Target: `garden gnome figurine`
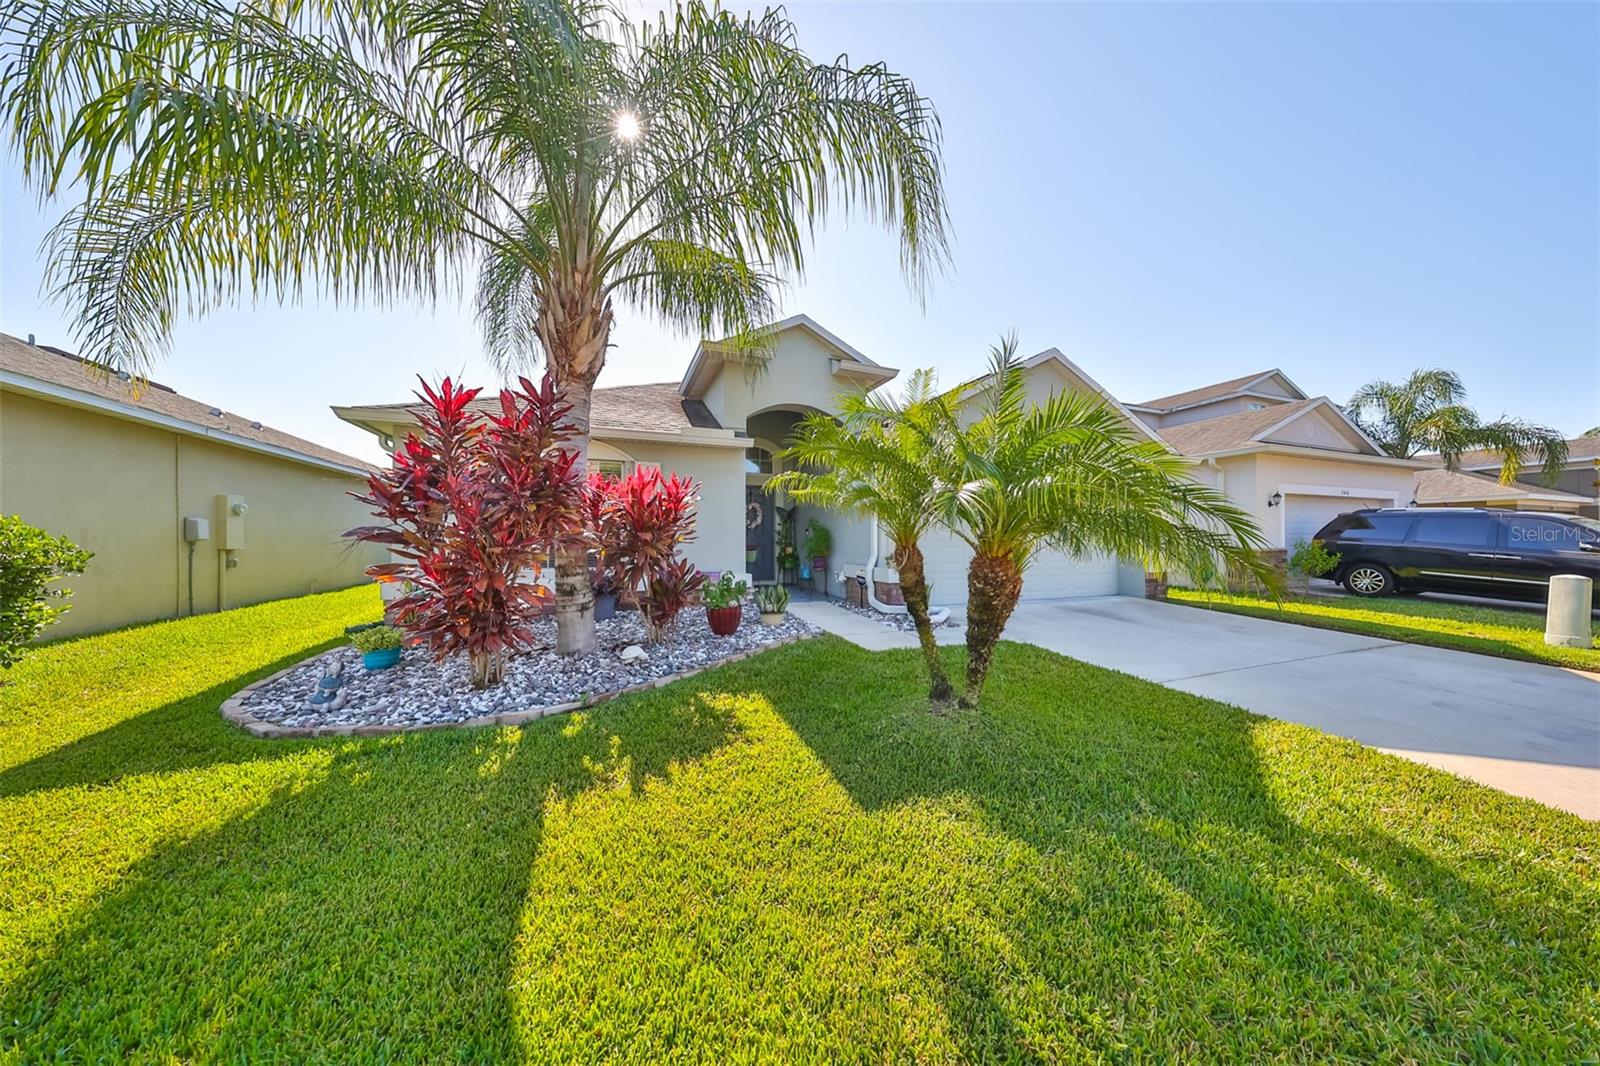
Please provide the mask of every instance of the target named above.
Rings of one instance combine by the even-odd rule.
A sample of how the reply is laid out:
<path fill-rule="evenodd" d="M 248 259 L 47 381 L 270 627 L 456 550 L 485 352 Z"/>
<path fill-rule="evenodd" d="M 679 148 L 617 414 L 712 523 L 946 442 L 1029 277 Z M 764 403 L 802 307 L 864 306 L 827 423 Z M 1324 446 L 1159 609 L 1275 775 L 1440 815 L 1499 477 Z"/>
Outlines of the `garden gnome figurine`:
<path fill-rule="evenodd" d="M 307 701 L 308 709 L 318 711 L 337 711 L 345 705 L 346 697 L 340 690 L 342 682 L 342 664 L 332 658 L 325 666 L 316 688 Z"/>

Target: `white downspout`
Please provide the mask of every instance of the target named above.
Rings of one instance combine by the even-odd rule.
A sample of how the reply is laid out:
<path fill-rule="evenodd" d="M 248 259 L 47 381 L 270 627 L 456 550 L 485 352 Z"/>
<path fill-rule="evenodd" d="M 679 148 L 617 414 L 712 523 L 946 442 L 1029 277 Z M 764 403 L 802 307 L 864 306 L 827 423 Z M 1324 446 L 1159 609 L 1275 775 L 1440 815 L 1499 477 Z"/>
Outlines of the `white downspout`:
<path fill-rule="evenodd" d="M 1206 462 L 1215 472 L 1215 488 L 1218 493 L 1225 494 L 1226 488 L 1225 470 L 1219 465 L 1215 457 L 1208 457 Z"/>
<path fill-rule="evenodd" d="M 880 533 L 878 519 L 873 515 L 870 524 L 870 547 L 864 575 L 865 585 L 864 589 L 868 602 L 880 613 L 895 615 L 908 614 L 908 609 L 904 604 L 894 605 L 883 603 L 877 596 L 873 576 L 878 556 L 878 549 Z M 942 624 L 949 618 L 949 609 L 940 607 L 929 609 L 930 623 L 936 626 Z"/>

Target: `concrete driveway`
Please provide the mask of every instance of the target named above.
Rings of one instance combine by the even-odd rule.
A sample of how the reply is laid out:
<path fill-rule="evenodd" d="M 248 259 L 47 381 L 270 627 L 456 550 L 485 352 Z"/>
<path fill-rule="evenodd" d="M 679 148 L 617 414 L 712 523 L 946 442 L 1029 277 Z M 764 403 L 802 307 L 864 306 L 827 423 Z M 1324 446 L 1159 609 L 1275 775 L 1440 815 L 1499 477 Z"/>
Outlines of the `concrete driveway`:
<path fill-rule="evenodd" d="M 1600 676 L 1568 670 L 1125 597 L 1083 599 L 1019 604 L 1003 636 L 1274 717 L 1303 723 L 1593 819 L 1600 819 Z"/>

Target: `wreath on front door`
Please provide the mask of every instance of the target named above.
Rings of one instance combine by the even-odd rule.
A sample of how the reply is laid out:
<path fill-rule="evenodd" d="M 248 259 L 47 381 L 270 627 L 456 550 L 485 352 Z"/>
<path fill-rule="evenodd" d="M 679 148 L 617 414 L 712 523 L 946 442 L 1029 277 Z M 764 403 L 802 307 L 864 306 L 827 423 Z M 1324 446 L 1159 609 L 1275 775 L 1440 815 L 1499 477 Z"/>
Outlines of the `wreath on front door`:
<path fill-rule="evenodd" d="M 752 501 L 747 504 L 747 529 L 756 529 L 762 526 L 764 519 L 763 509 L 758 501 Z"/>

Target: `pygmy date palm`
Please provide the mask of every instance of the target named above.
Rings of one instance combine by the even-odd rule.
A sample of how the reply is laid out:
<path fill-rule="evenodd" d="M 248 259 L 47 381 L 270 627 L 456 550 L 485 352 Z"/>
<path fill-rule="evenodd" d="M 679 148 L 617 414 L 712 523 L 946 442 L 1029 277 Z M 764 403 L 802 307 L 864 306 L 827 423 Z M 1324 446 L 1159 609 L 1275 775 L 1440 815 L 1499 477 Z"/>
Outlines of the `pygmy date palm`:
<path fill-rule="evenodd" d="M 142 372 L 165 346 L 175 316 L 245 297 L 299 298 L 307 288 L 340 299 L 430 299 L 476 277 L 476 309 L 490 354 L 508 370 L 543 356 L 572 415 L 579 476 L 586 465 L 591 390 L 605 362 L 617 300 L 700 334 L 730 335 L 759 353 L 779 277 L 802 268 L 810 233 L 831 207 L 860 212 L 898 232 L 906 275 L 919 288 L 946 255 L 938 117 L 909 80 L 878 65 L 812 62 L 781 10 L 746 19 L 693 2 L 642 26 L 594 0 L 12 0 L 0 28 L 0 108 L 27 176 L 44 196 L 71 195 L 78 203 L 49 237 L 47 281 L 72 308 L 83 354 L 118 369 Z M 593 647 L 592 597 L 581 544 L 557 553 L 559 648 L 573 653 Z"/>
<path fill-rule="evenodd" d="M 951 423 L 933 389 L 934 379 L 930 370 L 913 374 L 903 400 L 877 399 L 857 392 L 839 397 L 839 419 L 815 412 L 801 422 L 783 458 L 795 463 L 770 482 L 771 489 L 783 489 L 796 498 L 843 512 L 873 515 L 894 545 L 893 559 L 908 614 L 913 619 L 930 676 L 930 697 L 936 704 L 950 701 L 953 691 L 939 656 L 929 616 L 929 594 L 920 539 L 935 522 L 933 507 L 940 489 L 935 454 L 947 445 L 945 427 Z"/>
<path fill-rule="evenodd" d="M 1267 543 L 1248 514 L 1222 494 L 1189 478 L 1187 462 L 1158 443 L 1140 440 L 1124 418 L 1099 397 L 1079 392 L 1057 392 L 1041 405 L 1029 404 L 1013 334 L 992 350 L 991 372 L 977 383 L 970 410 L 937 477 L 945 486 L 936 505 L 942 519 L 974 552 L 969 568 L 966 706 L 978 703 L 996 644 L 1020 596 L 1027 567 L 1040 549 L 1052 548 L 1074 553 L 1111 553 L 1154 569 L 1181 569 L 1195 579 L 1207 574 L 1248 573 L 1273 588 L 1279 579 L 1260 553 Z"/>
<path fill-rule="evenodd" d="M 1482 449 L 1493 454 L 1501 460 L 1500 480 L 1507 485 L 1516 480 L 1523 464 L 1532 461 L 1541 467 L 1543 479 L 1552 483 L 1566 463 L 1568 448 L 1564 436 L 1552 428 L 1509 417 L 1486 423 L 1466 403 L 1466 388 L 1456 373 L 1442 369 L 1417 369 L 1401 384 L 1379 380 L 1360 387 L 1345 409 L 1389 455 L 1406 459 L 1425 452 L 1437 453 L 1448 468 L 1455 469 L 1463 452 Z"/>

